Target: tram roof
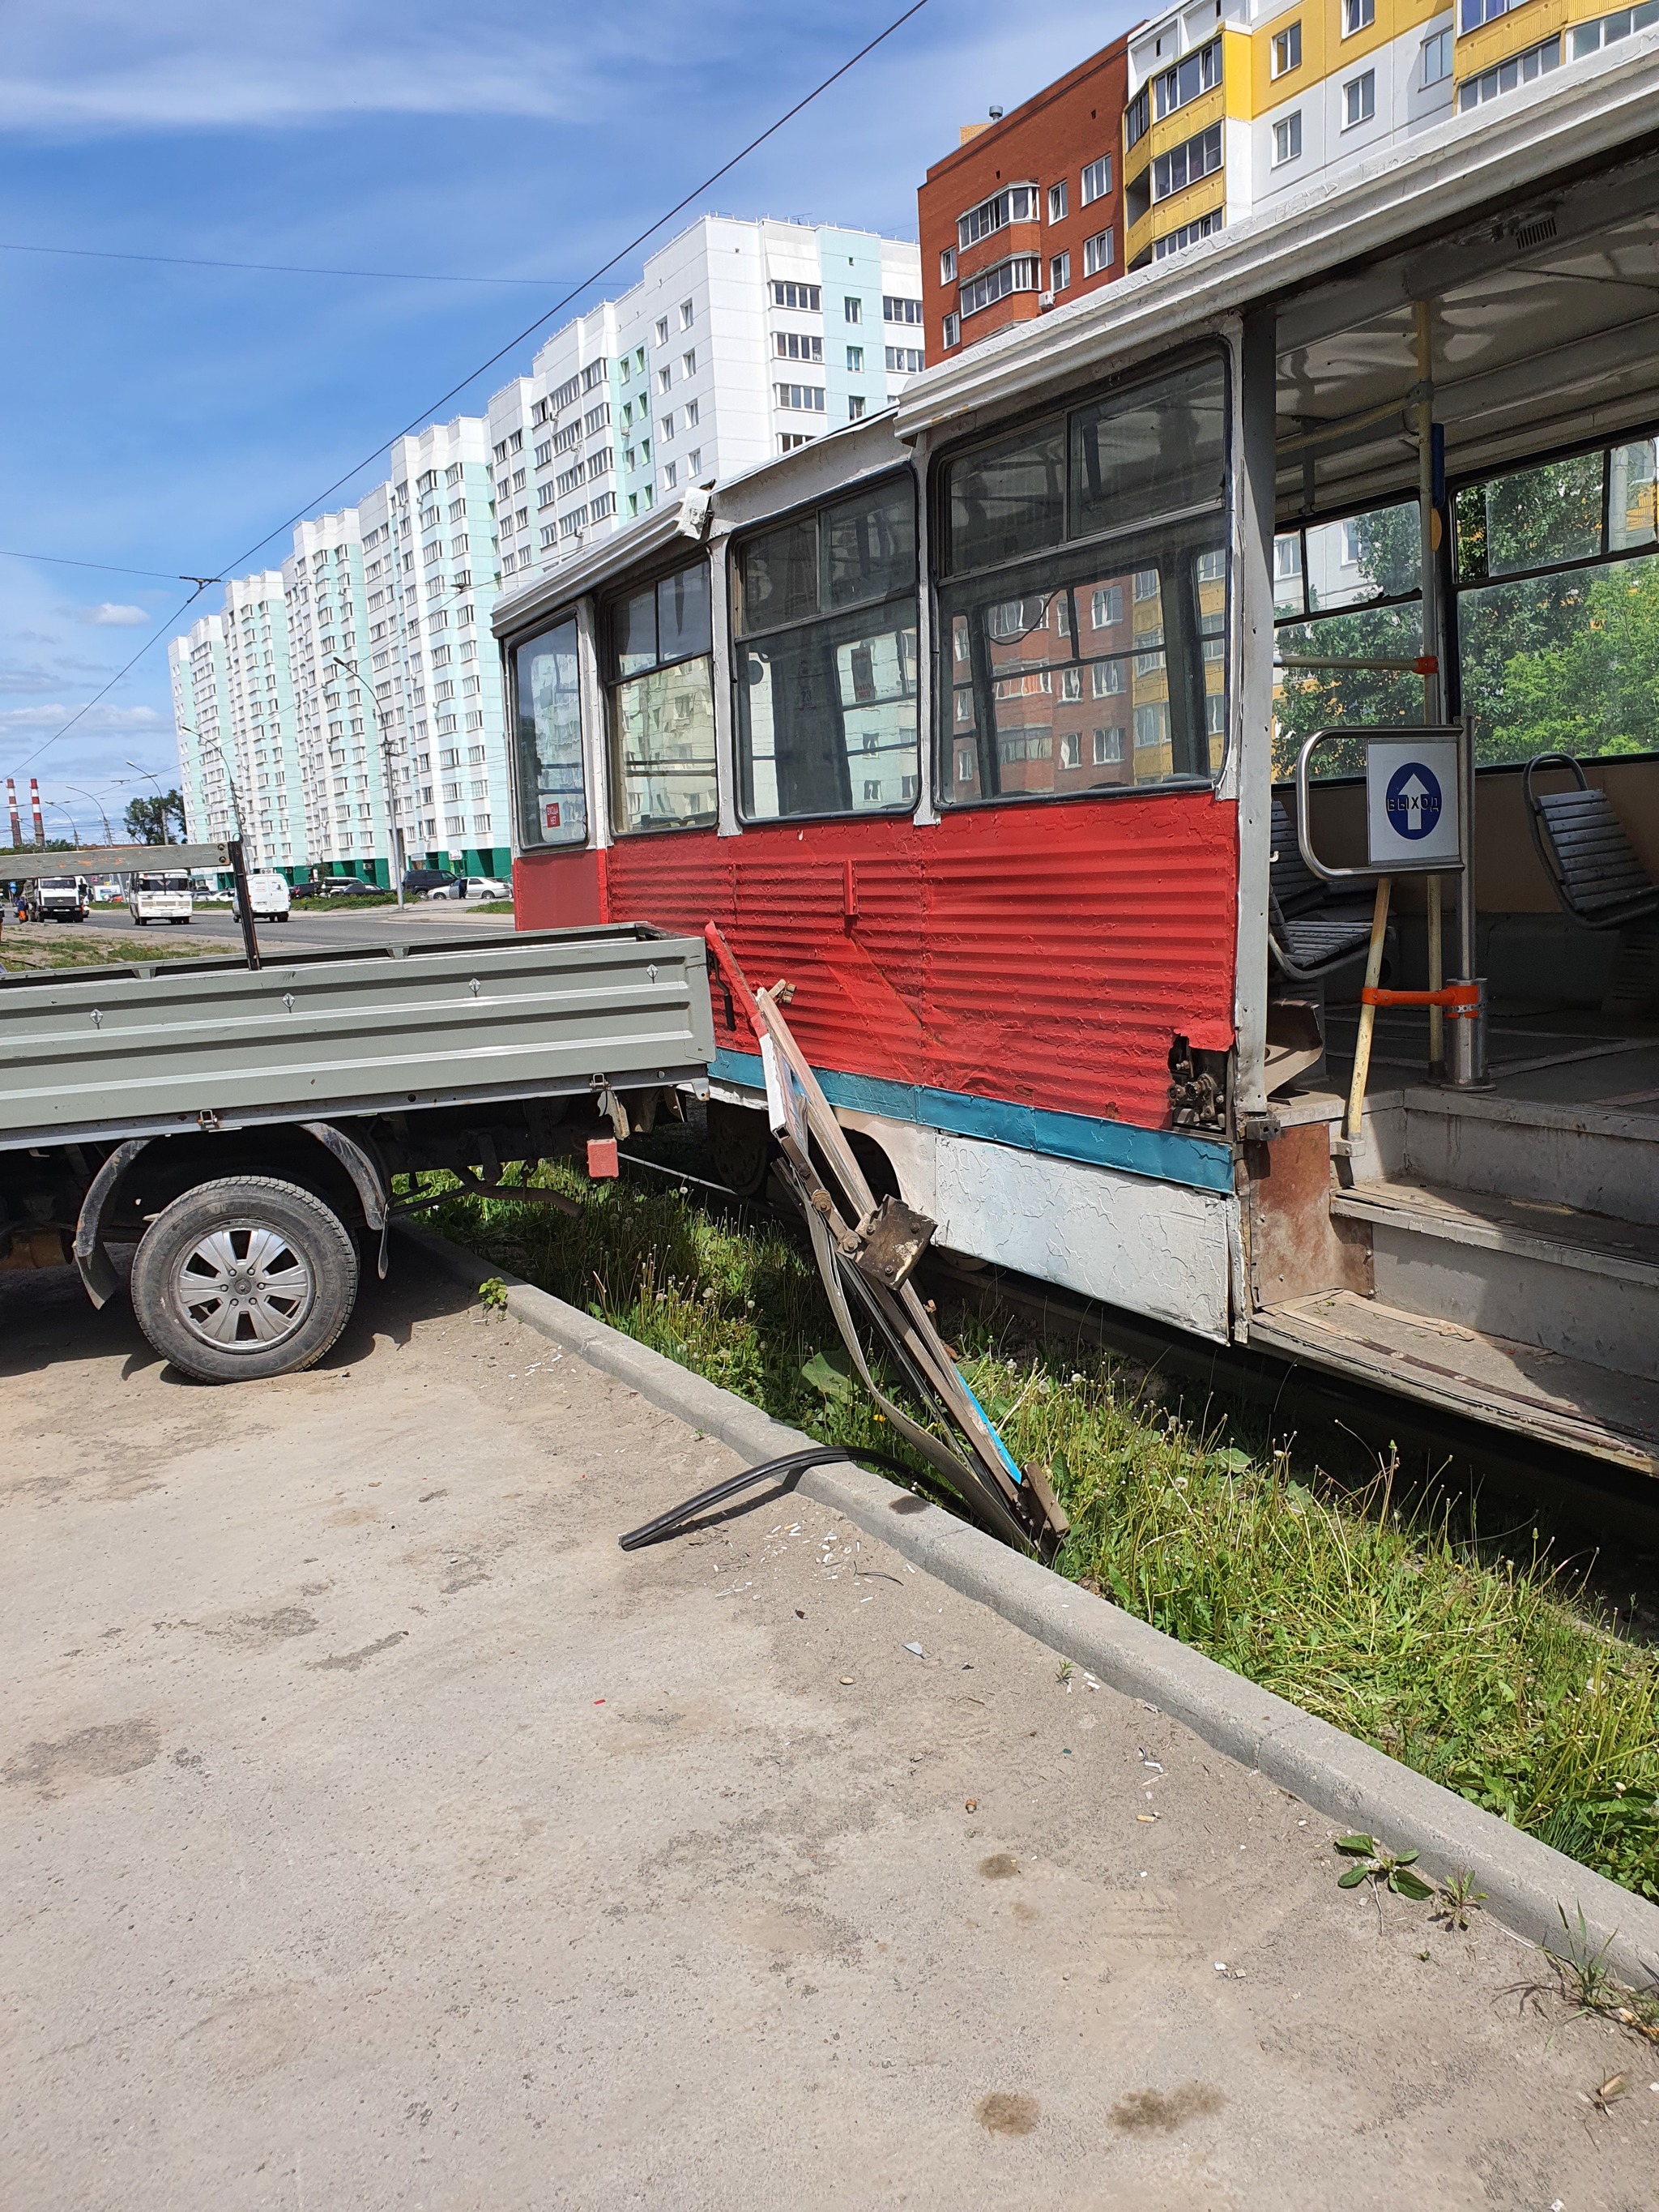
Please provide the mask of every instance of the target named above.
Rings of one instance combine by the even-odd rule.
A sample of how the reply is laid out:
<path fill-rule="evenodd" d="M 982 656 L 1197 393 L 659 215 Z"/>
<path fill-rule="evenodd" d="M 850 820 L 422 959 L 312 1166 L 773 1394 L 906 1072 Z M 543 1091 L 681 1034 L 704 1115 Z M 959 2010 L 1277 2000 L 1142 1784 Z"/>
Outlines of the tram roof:
<path fill-rule="evenodd" d="M 1438 386 L 1459 458 L 1498 458 L 1510 442 L 1539 438 L 1553 403 L 1564 434 L 1601 407 L 1611 419 L 1652 404 L 1659 319 L 1632 315 L 1632 293 L 1648 307 L 1659 280 L 1659 37 L 1639 33 L 1630 42 L 1497 102 L 1474 124 L 1460 115 L 1358 167 L 1345 183 L 1281 204 L 1167 261 L 990 338 L 911 380 L 893 407 L 718 483 L 710 507 L 717 528 L 816 497 L 900 459 L 902 447 L 942 430 L 958 436 L 1023 406 L 1104 378 L 1243 310 L 1275 301 L 1282 376 L 1299 395 L 1322 394 L 1311 413 L 1291 410 L 1298 425 L 1352 415 L 1409 382 L 1409 302 L 1462 289 L 1455 313 L 1465 372 Z M 669 507 L 495 604 L 491 625 L 497 638 L 511 637 L 627 572 L 702 539 Z M 1327 459 L 1356 487 L 1398 470 L 1397 433 L 1384 428 Z M 1636 251 L 1577 268 L 1545 265 L 1623 226 Z"/>
<path fill-rule="evenodd" d="M 911 380 L 897 400 L 896 429 L 906 441 L 948 428 L 953 435 L 1018 402 L 1109 374 L 1227 314 L 1352 278 L 1342 289 L 1341 319 L 1350 326 L 1409 298 L 1395 269 L 1365 284 L 1365 270 L 1413 244 L 1496 214 L 1512 230 L 1563 182 L 1659 150 L 1659 35 L 1638 34 L 1623 46 L 1571 64 L 1569 82 L 1553 75 L 1469 117 L 1460 114 L 1358 167 L 1344 181 L 1297 196 L 1185 250 L 1175 268 L 1167 261 L 1135 272 L 1031 322 L 1000 332 Z M 1440 289 L 1431 268 L 1425 288 Z"/>

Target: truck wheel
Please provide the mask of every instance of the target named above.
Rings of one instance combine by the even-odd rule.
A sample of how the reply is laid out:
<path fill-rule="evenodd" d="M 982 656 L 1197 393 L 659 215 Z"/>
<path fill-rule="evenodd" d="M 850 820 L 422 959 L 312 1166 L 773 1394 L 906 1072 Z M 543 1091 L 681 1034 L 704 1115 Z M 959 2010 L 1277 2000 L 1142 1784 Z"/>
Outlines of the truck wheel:
<path fill-rule="evenodd" d="M 205 1382 L 267 1379 L 311 1366 L 334 1345 L 350 1316 L 357 1290 L 358 1262 L 354 1242 L 336 1214 L 317 1197 L 296 1186 L 271 1178 L 239 1176 L 204 1183 L 175 1199 L 150 1225 L 137 1250 L 130 1284 L 135 1315 L 152 1347 L 181 1370 Z"/>

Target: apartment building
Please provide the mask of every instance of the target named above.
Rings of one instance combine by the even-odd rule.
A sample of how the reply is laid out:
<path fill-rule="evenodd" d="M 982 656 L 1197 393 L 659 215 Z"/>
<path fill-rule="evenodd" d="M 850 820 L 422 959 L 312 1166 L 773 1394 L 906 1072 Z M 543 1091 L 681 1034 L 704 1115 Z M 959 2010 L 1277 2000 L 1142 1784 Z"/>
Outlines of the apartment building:
<path fill-rule="evenodd" d="M 920 253 L 915 244 L 830 227 L 705 215 L 646 260 L 640 284 L 562 327 L 537 353 L 530 378 L 516 380 L 492 398 L 489 419 L 504 584 L 552 566 L 698 485 L 732 475 L 886 405 L 925 362 Z"/>
<path fill-rule="evenodd" d="M 307 852 L 307 827 L 288 606 L 281 571 L 267 571 L 228 583 L 223 611 L 198 620 L 187 636 L 172 641 L 169 660 L 188 835 L 206 842 L 240 834 L 251 866 L 288 869 Z"/>
<path fill-rule="evenodd" d="M 925 324 L 935 359 L 1099 288 L 1123 272 L 1121 195 L 1121 125 L 1127 94 L 1127 40 L 1120 39 L 1008 113 L 994 109 L 988 122 L 963 127 L 958 149 L 930 167 L 917 196 Z"/>

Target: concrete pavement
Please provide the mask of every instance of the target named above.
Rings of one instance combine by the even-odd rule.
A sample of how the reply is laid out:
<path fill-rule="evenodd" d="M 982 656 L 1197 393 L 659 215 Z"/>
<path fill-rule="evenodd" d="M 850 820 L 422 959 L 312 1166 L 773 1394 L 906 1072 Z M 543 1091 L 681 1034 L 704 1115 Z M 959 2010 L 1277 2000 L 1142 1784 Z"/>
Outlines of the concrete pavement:
<path fill-rule="evenodd" d="M 9 1686 L 0 1753 L 6 2057 L 0 2198 L 12 2212 L 112 2208 L 861 2207 L 1142 2208 L 1650 2207 L 1659 2138 L 1659 2065 L 1607 2027 L 1524 1997 L 1540 1962 L 1498 1928 L 1447 1934 L 1401 1900 L 1338 1890 L 1328 1824 L 1154 1711 L 1058 1669 L 1052 1653 L 805 1500 L 766 1502 L 648 1554 L 621 1555 L 616 1533 L 730 1468 L 732 1455 L 508 1319 L 485 1319 L 460 1286 L 403 1259 L 323 1370 L 232 1392 L 186 1385 L 154 1359 L 120 1308 L 92 1316 L 67 1276 L 0 1278 L 0 1394 L 9 1531 L 0 1654 Z M 1632 2086 L 1604 2114 L 1587 2100 L 1616 2071 Z"/>

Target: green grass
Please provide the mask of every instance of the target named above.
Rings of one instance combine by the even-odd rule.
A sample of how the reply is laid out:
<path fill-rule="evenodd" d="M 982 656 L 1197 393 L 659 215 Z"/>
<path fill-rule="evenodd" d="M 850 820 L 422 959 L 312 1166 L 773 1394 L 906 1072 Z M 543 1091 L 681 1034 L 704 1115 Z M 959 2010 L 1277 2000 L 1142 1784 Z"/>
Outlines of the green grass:
<path fill-rule="evenodd" d="M 948 1317 L 965 1375 L 1021 1462 L 1043 1462 L 1073 1523 L 1059 1569 L 1236 1671 L 1384 1751 L 1640 1893 L 1659 1899 L 1659 1652 L 1625 1639 L 1531 1533 L 1487 1541 L 1445 1498 L 1407 1494 L 1389 1468 L 1366 1481 L 1339 1480 L 1285 1449 L 1267 1450 L 1249 1417 L 1190 1409 L 1136 1364 L 974 1318 Z M 862 1395 L 820 1366 L 821 1390 L 802 1371 L 821 1352 L 840 1369 L 846 1360 L 809 1256 L 776 1225 L 712 1218 L 672 1189 L 590 1184 L 567 1169 L 537 1174 L 586 1200 L 575 1221 L 510 1203 L 460 1200 L 433 1210 L 434 1227 L 826 1442 L 893 1450 L 896 1441 Z"/>
<path fill-rule="evenodd" d="M 88 967 L 139 962 L 153 963 L 164 960 L 222 956 L 227 949 L 223 942 L 189 941 L 169 930 L 165 942 L 100 931 L 82 934 L 66 924 L 5 926 L 0 932 L 0 964 L 10 971 Z"/>

